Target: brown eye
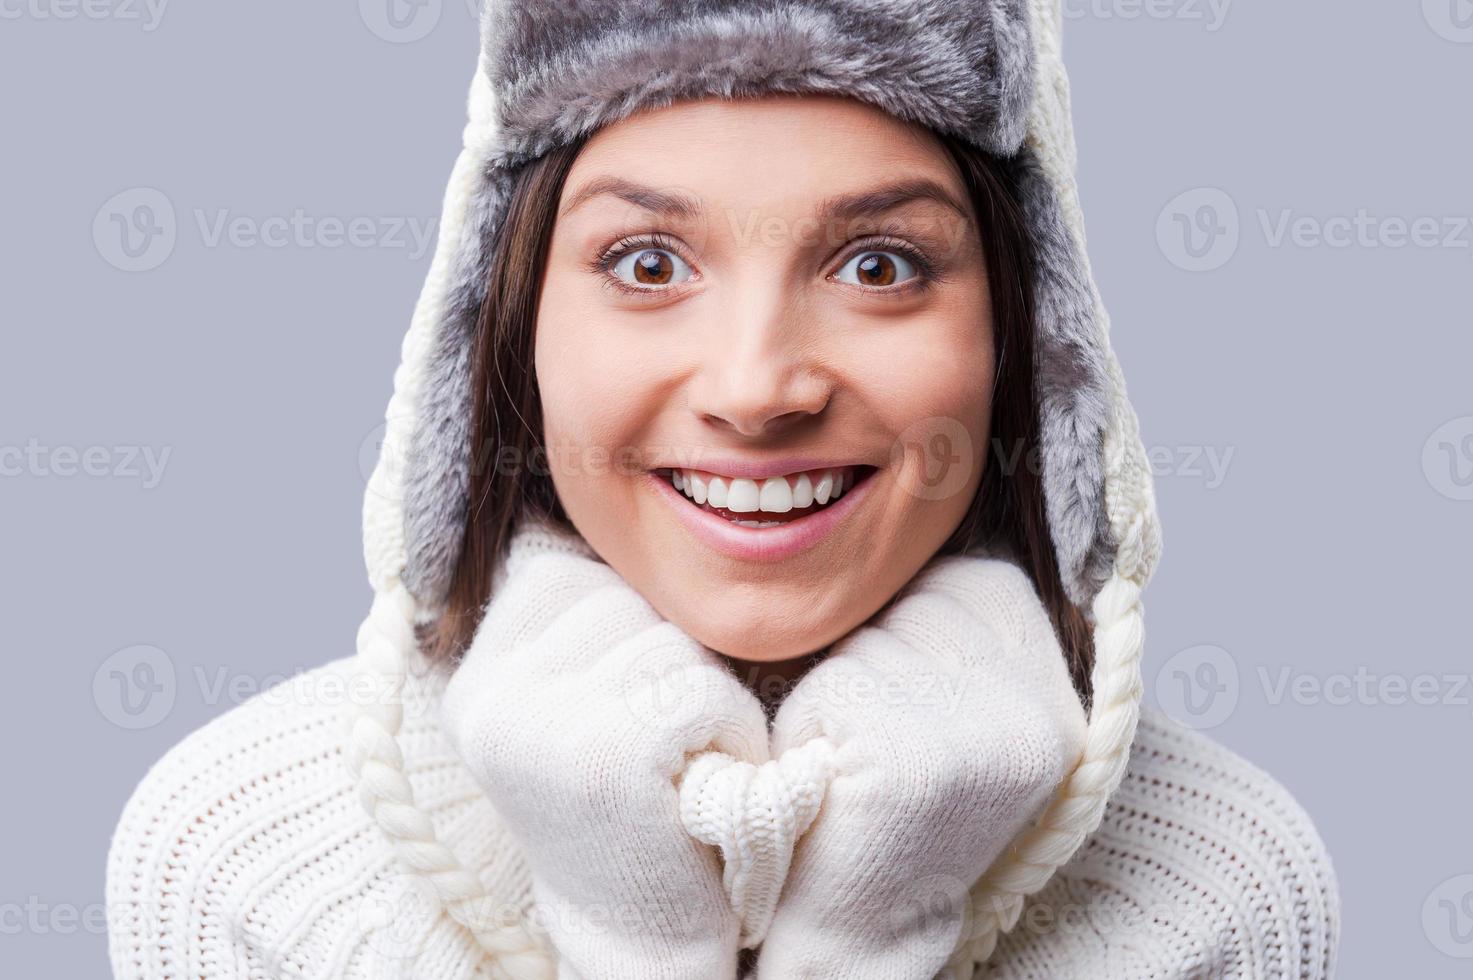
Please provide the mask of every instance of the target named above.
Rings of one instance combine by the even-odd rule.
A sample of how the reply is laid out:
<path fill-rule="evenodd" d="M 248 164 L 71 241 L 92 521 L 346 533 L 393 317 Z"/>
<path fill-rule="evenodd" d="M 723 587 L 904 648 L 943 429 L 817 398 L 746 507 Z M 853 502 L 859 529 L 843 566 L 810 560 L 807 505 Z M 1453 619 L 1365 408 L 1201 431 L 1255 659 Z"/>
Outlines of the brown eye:
<path fill-rule="evenodd" d="M 913 278 L 917 273 L 916 265 L 897 253 L 885 251 L 861 252 L 848 262 L 837 274 L 839 278 L 862 286 L 883 287 Z M 844 279 L 846 271 L 853 275 L 853 279 Z"/>
<path fill-rule="evenodd" d="M 688 265 L 672 252 L 660 249 L 647 248 L 632 252 L 620 258 L 613 266 L 611 271 L 621 279 L 638 286 L 658 287 L 671 285 L 689 278 L 691 271 Z"/>

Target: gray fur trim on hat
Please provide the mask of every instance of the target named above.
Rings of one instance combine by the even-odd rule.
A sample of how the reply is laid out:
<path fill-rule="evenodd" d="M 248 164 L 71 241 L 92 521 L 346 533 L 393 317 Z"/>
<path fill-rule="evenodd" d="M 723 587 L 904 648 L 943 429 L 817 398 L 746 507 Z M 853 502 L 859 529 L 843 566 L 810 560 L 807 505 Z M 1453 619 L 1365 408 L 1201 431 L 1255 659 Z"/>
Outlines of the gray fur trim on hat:
<path fill-rule="evenodd" d="M 1025 219 L 1034 248 L 1035 342 L 1035 382 L 1040 415 L 1040 456 L 1048 522 L 1062 581 L 1072 602 L 1085 608 L 1109 575 L 1116 548 L 1105 505 L 1104 443 L 1113 408 L 1105 330 L 1097 319 L 1099 307 L 1083 255 L 1065 222 L 1053 187 L 1030 150 L 1025 149 L 1016 160 L 1015 175 Z"/>
<path fill-rule="evenodd" d="M 828 93 L 859 98 L 902 118 L 970 138 L 998 155 L 1014 152 L 1023 138 L 1032 91 L 1032 48 L 1027 7 L 1022 0 L 939 3 L 934 0 L 894 0 L 861 4 L 843 0 L 709 0 L 630 3 L 491 0 L 484 23 L 483 40 L 506 150 L 525 159 L 572 140 L 639 109 L 705 96 L 735 97 L 779 92 Z"/>

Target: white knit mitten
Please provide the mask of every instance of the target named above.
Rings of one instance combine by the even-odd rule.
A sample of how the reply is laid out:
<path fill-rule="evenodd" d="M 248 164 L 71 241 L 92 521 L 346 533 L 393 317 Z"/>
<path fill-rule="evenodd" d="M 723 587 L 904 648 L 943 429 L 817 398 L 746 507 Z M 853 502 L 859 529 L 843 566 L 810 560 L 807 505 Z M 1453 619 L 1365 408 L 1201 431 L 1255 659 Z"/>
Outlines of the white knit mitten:
<path fill-rule="evenodd" d="M 757 962 L 759 980 L 842 977 L 846 980 L 930 980 L 943 969 L 965 927 L 968 890 L 1027 822 L 1036 816 L 1083 751 L 1086 720 L 1045 610 L 1025 572 L 1009 561 L 973 556 L 934 559 L 875 621 L 849 634 L 798 684 L 777 713 L 773 736 L 774 754 L 824 735 L 835 744 L 834 775 L 820 813 L 795 850 L 791 872 Z"/>
<path fill-rule="evenodd" d="M 678 783 L 689 757 L 711 749 L 757 765 L 768 759 L 766 720 L 759 703 L 717 656 L 665 620 L 608 565 L 588 555 L 528 546 L 526 537 L 513 543 L 505 578 L 441 701 L 446 734 L 524 849 L 538 918 L 559 955 L 559 980 L 719 980 L 736 976 L 739 923 L 723 888 L 721 861 L 715 849 L 694 839 L 681 824 Z"/>

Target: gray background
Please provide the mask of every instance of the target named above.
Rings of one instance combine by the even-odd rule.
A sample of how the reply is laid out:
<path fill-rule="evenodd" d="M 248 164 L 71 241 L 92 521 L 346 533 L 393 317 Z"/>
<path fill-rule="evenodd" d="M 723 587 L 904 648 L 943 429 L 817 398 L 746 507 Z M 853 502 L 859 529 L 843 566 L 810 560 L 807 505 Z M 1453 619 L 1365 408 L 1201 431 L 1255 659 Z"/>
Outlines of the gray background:
<path fill-rule="evenodd" d="M 457 146 L 476 43 L 469 0 L 432 2 L 396 29 L 384 2 L 184 4 L 151 10 L 132 0 L 6 0 L 0 7 L 3 156 L 0 443 L 7 679 L 0 730 L 8 746 L 0 864 L 0 975 L 106 976 L 106 938 L 97 928 L 108 833 L 146 767 L 182 736 L 274 679 L 348 654 L 369 598 L 360 556 L 359 505 L 401 338 L 429 258 L 394 221 L 433 222 Z M 1312 813 L 1336 860 L 1345 902 L 1342 977 L 1467 977 L 1473 959 L 1473 876 L 1469 780 L 1473 485 L 1473 230 L 1467 93 L 1473 80 L 1473 8 L 1464 0 L 1376 4 L 1239 2 L 1213 13 L 1204 0 L 1071 0 L 1068 45 L 1092 253 L 1145 441 L 1157 454 L 1166 558 L 1148 594 L 1147 696 L 1271 771 Z M 128 715 L 112 672 L 143 680 L 141 661 L 164 690 L 143 715 Z M 242 234 L 299 211 L 314 223 L 275 246 Z M 175 230 L 130 257 L 117 219 Z M 374 242 L 335 243 L 331 220 L 366 219 Z M 1365 212 L 1359 241 L 1343 242 L 1335 219 Z M 1416 218 L 1433 219 L 1437 241 L 1402 242 Z M 212 237 L 220 216 L 243 219 L 233 240 Z M 160 479 L 133 455 L 167 455 Z M 1465 903 L 1461 923 L 1440 912 L 1442 899 Z M 1285 214 L 1301 225 L 1289 238 L 1275 233 Z M 1423 703 L 1402 703 L 1421 674 Z"/>

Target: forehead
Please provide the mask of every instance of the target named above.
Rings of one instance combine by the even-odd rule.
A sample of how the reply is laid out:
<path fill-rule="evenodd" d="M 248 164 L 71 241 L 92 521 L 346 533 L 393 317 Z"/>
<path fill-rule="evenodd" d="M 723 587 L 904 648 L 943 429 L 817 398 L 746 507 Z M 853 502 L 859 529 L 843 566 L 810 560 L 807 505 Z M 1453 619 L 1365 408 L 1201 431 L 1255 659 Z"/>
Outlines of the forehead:
<path fill-rule="evenodd" d="M 672 219 L 691 219 L 707 209 L 756 208 L 772 213 L 841 218 L 861 216 L 864 209 L 901 203 L 943 209 L 965 204 L 965 190 L 960 173 L 941 142 L 928 130 L 853 99 L 818 95 L 767 95 L 759 98 L 690 100 L 634 114 L 594 133 L 575 161 L 564 184 L 559 208 L 560 217 L 577 211 L 637 207 Z M 840 200 L 870 195 L 877 200 L 857 202 L 860 215 L 836 207 Z"/>

